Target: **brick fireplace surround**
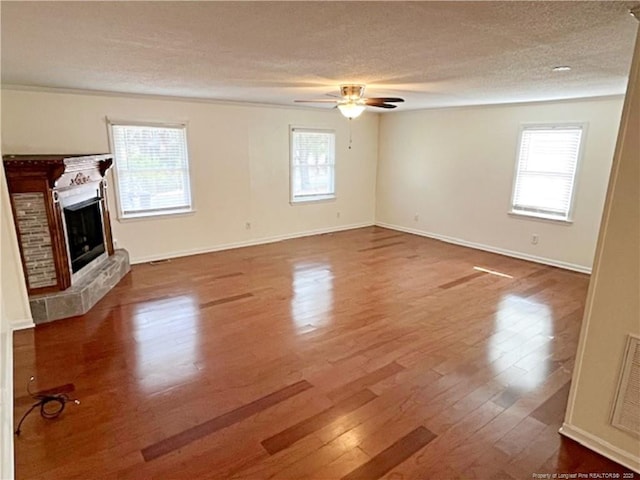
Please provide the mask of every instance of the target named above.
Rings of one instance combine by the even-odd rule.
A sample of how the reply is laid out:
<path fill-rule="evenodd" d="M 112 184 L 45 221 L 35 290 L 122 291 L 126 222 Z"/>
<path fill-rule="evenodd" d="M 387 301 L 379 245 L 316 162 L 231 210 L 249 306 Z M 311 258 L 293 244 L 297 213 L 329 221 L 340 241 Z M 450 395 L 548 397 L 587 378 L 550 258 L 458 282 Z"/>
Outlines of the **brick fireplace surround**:
<path fill-rule="evenodd" d="M 17 234 L 33 319 L 36 324 L 83 314 L 95 305 L 130 269 L 128 254 L 124 249 L 114 250 L 108 206 L 105 174 L 112 164 L 111 154 L 92 155 L 5 155 L 3 159 Z"/>

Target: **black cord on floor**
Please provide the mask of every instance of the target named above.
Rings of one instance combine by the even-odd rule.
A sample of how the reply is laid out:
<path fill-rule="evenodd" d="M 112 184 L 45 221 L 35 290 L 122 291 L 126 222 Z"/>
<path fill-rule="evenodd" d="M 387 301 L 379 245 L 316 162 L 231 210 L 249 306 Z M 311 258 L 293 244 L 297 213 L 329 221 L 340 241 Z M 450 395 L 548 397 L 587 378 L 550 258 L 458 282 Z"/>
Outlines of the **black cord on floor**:
<path fill-rule="evenodd" d="M 59 417 L 65 408 L 66 402 L 71 401 L 79 406 L 80 401 L 76 399 L 70 399 L 68 395 L 62 393 L 60 394 L 33 394 L 30 389 L 30 385 L 36 379 L 32 375 L 27 385 L 27 391 L 32 398 L 37 401 L 25 412 L 18 424 L 15 434 L 20 436 L 22 423 L 31 412 L 38 407 L 40 407 L 40 414 L 43 418 L 52 419 Z"/>

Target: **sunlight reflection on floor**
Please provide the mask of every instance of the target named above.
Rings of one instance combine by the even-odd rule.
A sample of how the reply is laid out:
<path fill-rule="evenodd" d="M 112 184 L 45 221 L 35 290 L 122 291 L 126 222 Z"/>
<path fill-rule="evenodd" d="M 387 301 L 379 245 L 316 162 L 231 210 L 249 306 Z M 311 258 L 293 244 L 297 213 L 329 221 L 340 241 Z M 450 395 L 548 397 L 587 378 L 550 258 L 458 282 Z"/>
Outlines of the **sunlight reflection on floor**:
<path fill-rule="evenodd" d="M 548 305 L 530 298 L 522 298 L 515 294 L 507 294 L 501 300 L 495 315 L 495 330 L 488 342 L 488 355 L 496 375 L 505 372 L 507 378 L 505 380 L 508 384 L 527 391 L 539 386 L 547 376 L 547 364 L 551 358 L 551 342 L 553 338 L 553 314 Z M 509 374 L 509 368 L 515 364 L 516 368 L 512 370 L 514 374 Z"/>
<path fill-rule="evenodd" d="M 294 265 L 292 286 L 293 294 L 291 301 L 291 317 L 298 331 L 308 331 L 310 325 L 318 326 L 325 323 L 324 319 L 329 318 L 328 312 L 332 311 L 334 299 L 333 284 L 334 276 L 329 263 L 302 262 Z"/>
<path fill-rule="evenodd" d="M 183 383 L 199 372 L 194 363 L 199 359 L 199 335 L 200 313 L 197 297 L 183 295 L 177 297 L 148 302 L 136 306 L 133 315 L 135 346 L 135 375 L 138 386 L 145 392 L 159 391 L 177 384 Z"/>

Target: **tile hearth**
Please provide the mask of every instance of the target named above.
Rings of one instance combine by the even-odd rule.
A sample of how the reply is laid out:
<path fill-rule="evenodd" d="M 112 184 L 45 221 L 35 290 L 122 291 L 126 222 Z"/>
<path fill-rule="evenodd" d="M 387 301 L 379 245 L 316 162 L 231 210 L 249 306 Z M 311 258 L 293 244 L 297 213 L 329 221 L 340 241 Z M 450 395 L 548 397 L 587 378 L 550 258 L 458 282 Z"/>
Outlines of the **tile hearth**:
<path fill-rule="evenodd" d="M 91 308 L 130 271 L 129 255 L 125 249 L 118 249 L 92 271 L 69 288 L 62 291 L 30 296 L 30 306 L 34 323 L 39 324 L 84 314 Z"/>

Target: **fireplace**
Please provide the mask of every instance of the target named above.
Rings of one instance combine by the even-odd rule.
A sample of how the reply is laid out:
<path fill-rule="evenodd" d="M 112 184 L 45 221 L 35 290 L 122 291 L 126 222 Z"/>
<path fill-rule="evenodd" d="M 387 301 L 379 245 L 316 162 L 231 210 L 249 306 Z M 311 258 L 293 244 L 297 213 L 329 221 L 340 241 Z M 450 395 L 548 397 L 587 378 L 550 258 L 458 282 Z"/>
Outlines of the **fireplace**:
<path fill-rule="evenodd" d="M 72 270 L 72 274 L 76 273 L 106 252 L 105 245 L 99 198 L 92 198 L 84 201 L 64 208 L 65 230 L 67 243 Z"/>
<path fill-rule="evenodd" d="M 4 155 L 3 159 L 21 256 L 34 321 L 38 323 L 85 313 L 129 271 L 128 253 L 124 250 L 114 250 L 108 206 L 105 174 L 112 164 L 112 156 L 108 154 L 94 155 Z"/>

